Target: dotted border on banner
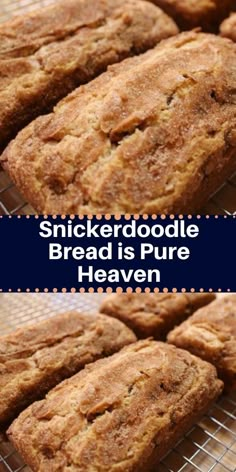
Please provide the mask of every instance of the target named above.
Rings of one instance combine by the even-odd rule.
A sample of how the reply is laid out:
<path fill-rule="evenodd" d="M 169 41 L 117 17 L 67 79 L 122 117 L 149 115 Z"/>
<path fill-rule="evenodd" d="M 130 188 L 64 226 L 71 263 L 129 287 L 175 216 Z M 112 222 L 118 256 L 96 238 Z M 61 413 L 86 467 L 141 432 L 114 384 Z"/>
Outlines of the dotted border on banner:
<path fill-rule="evenodd" d="M 113 217 L 117 222 L 123 218 L 127 221 L 133 219 L 137 221 L 141 219 L 145 221 L 152 220 L 172 220 L 176 219 L 183 220 L 185 216 L 189 220 L 195 218 L 199 220 L 204 218 L 208 220 L 209 218 L 217 219 L 221 218 L 226 219 L 231 218 L 236 219 L 236 214 L 232 215 L 176 215 L 172 214 L 168 215 L 163 214 L 159 215 L 153 214 L 154 215 L 142 214 L 144 215 L 136 214 L 113 214 L 115 215 L 107 214 L 100 214 L 94 215 L 90 214 L 86 215 L 48 215 L 0 215 L 0 219 L 4 218 L 13 219 L 13 218 L 20 219 L 34 219 L 38 220 L 40 217 L 46 219 L 51 218 L 54 220 L 64 220 L 68 218 L 72 220 L 82 220 L 86 219 L 99 221 L 104 217 L 106 221 L 110 221 Z M 189 291 L 185 288 L 181 288 L 178 292 L 177 288 L 163 288 L 162 290 L 157 287 L 152 290 L 148 287 L 142 289 L 139 287 L 134 288 L 130 287 L 124 290 L 120 286 L 114 290 L 110 287 L 105 288 L 99 287 L 95 290 L 92 286 L 87 290 L 83 287 L 77 288 L 73 287 L 69 289 L 65 288 L 59 289 L 54 287 L 51 291 L 47 288 L 39 289 L 39 288 L 23 290 L 19 288 L 15 292 L 10 288 L 8 289 L 8 293 L 50 293 L 91 293 L 89 294 L 98 293 L 119 293 L 117 294 L 126 293 L 199 293 L 196 289 L 192 287 Z M 211 288 L 205 289 L 200 287 L 199 292 L 202 293 L 211 293 L 216 292 L 221 293 L 224 291 L 220 288 L 214 290 Z M 230 293 L 232 289 L 227 289 L 225 293 Z M 3 289 L 0 287 L 0 293 L 3 293 Z"/>
<path fill-rule="evenodd" d="M 95 219 L 99 222 L 104 217 L 106 221 L 110 221 L 113 217 L 117 221 L 123 218 L 127 221 L 133 219 L 137 221 L 141 219 L 145 221 L 150 220 L 159 220 L 157 219 L 166 220 L 172 220 L 177 219 L 182 220 L 186 218 L 191 221 L 194 217 L 199 220 L 202 219 L 220 219 L 218 218 L 227 219 L 236 219 L 236 213 L 232 215 L 190 215 L 176 215 L 172 214 L 168 215 L 163 214 L 159 215 L 154 214 L 152 215 L 145 214 L 141 215 L 137 214 L 124 214 L 126 215 L 118 214 L 113 215 L 109 214 L 100 214 L 94 215 L 90 214 L 86 215 L 33 215 L 0 215 L 0 219 L 6 218 L 11 219 L 37 219 L 42 218 L 46 219 L 51 218 L 54 220 L 61 219 L 59 220 L 64 220 L 68 218 L 72 220 L 82 220 L 86 219 L 91 220 Z"/>
<path fill-rule="evenodd" d="M 106 293 L 108 294 L 113 293 L 149 293 L 208 293 L 224 293 L 224 291 L 220 288 L 215 290 L 211 288 L 208 289 L 200 288 L 198 292 L 196 289 L 192 288 L 188 291 L 187 288 L 181 288 L 178 292 L 177 288 L 168 289 L 168 288 L 159 289 L 157 287 L 152 290 L 148 287 L 141 289 L 139 286 L 134 289 L 131 286 L 126 289 L 119 287 L 113 290 L 112 287 L 103 288 L 98 286 L 97 290 L 90 286 L 87 291 L 84 287 L 77 288 L 73 287 L 68 289 L 67 288 L 57 289 L 59 288 L 54 288 L 51 290 L 47 288 L 40 289 L 38 288 L 32 289 L 28 288 L 24 290 L 20 289 L 14 290 L 10 288 L 6 291 L 0 288 L 0 293 L 62 293 L 91 293 L 89 294 L 97 293 L 101 294 Z M 225 293 L 231 293 L 231 289 L 226 289 Z"/>

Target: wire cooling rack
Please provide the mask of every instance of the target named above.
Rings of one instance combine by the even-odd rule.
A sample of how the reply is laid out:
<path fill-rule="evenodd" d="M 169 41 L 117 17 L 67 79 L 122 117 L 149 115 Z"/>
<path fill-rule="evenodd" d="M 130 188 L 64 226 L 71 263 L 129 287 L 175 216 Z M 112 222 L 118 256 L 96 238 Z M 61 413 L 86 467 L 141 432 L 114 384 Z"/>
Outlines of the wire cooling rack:
<path fill-rule="evenodd" d="M 16 215 L 35 214 L 34 210 L 24 199 L 5 172 L 0 169 L 0 215 Z M 206 206 L 202 209 L 201 214 L 218 214 L 231 215 L 236 214 L 236 174 L 230 179 L 228 179 L 224 186 L 212 197 Z"/>
<path fill-rule="evenodd" d="M 34 210 L 28 205 L 20 194 L 11 182 L 7 175 L 2 171 L 0 166 L 0 215 L 30 214 L 35 214 Z M 36 9 L 40 7 L 46 6 L 56 2 L 58 0 L 0 0 L 0 23 L 6 21 L 14 16 L 19 15 L 27 11 L 31 11 Z"/>
<path fill-rule="evenodd" d="M 6 21 L 8 19 L 13 15 L 16 15 L 26 11 L 35 10 L 35 8 L 39 7 L 46 6 L 52 3 L 56 3 L 57 0 L 0 0 L 0 22 Z"/>
<path fill-rule="evenodd" d="M 206 416 L 196 425 L 178 442 L 173 450 L 165 457 L 161 463 L 153 472 L 236 472 L 236 395 L 221 397 L 218 403 L 214 405 Z M 97 311 L 102 300 L 105 295 L 101 294 L 63 294 L 0 294 L 0 333 L 5 334 L 17 327 L 47 318 L 61 312 L 75 309 L 89 313 Z M 25 465 L 22 459 L 7 440 L 3 433 L 0 437 L 0 472 L 30 472 L 29 468 Z"/>
<path fill-rule="evenodd" d="M 34 214 L 35 212 L 33 208 L 29 205 L 27 203 L 5 173 L 0 168 L 0 215 L 5 215 Z M 201 212 L 203 214 L 225 214 L 230 215 L 236 213 L 236 175 L 226 182 L 224 186 L 209 202 Z M 34 9 L 54 3 L 59 0 L 0 0 L 0 22 L 5 21 L 14 15 L 20 14 L 26 11 L 34 10 Z"/>

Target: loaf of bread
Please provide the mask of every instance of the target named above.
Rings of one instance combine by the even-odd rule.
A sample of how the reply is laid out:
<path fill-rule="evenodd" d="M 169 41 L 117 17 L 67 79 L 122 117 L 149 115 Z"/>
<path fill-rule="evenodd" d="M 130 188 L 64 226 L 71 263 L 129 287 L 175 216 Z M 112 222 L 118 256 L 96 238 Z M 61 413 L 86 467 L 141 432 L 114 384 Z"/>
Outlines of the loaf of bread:
<path fill-rule="evenodd" d="M 58 104 L 53 114 L 38 118 L 20 133 L 2 155 L 2 164 L 26 198 L 38 212 L 51 214 L 146 213 L 192 213 L 199 209 L 236 168 L 236 102 L 235 97 L 236 65 L 236 45 L 227 39 L 204 33 L 188 32 L 163 41 L 159 46 L 143 55 L 128 59 L 114 66 L 107 72 L 88 84 L 79 88 Z"/>
<path fill-rule="evenodd" d="M 222 36 L 225 37 L 232 39 L 235 43 L 236 41 L 236 13 L 232 13 L 221 25 L 220 30 Z"/>
<path fill-rule="evenodd" d="M 0 338 L 0 425 L 10 421 L 21 411 L 32 402 L 43 397 L 50 389 L 63 380 L 81 370 L 86 364 L 113 353 L 119 350 L 126 345 L 136 340 L 135 336 L 126 326 L 119 322 L 103 315 L 88 315 L 75 312 L 70 312 L 52 318 L 33 326 L 22 328 L 13 333 Z"/>
<path fill-rule="evenodd" d="M 207 31 L 216 31 L 222 19 L 226 17 L 235 5 L 235 0 L 151 0 L 174 18 L 182 28 L 191 28 L 196 26 L 200 26 Z"/>
<path fill-rule="evenodd" d="M 88 81 L 106 69 L 108 65 L 119 61 L 124 58 L 147 50 L 155 45 L 162 39 L 178 33 L 178 29 L 173 20 L 153 4 L 135 0 L 69 0 L 57 2 L 53 5 L 10 21 L 0 26 L 0 106 L 1 110 L 0 125 L 0 144 L 1 148 L 24 126 L 37 116 L 51 110 L 54 104 L 77 86 Z"/>
<path fill-rule="evenodd" d="M 222 391 L 222 382 L 217 379 L 215 367 L 185 352 L 167 344 L 146 340 L 134 344 L 109 358 L 87 366 L 83 371 L 59 385 L 47 395 L 46 399 L 32 405 L 20 415 L 8 431 L 9 438 L 34 472 L 78 471 L 89 472 L 145 472 L 150 470 L 175 443 L 207 410 Z"/>
<path fill-rule="evenodd" d="M 215 299 L 215 295 L 206 293 L 202 294 L 167 294 L 155 293 L 127 294 L 113 294 L 106 297 L 100 308 L 101 312 L 118 319 L 123 322 L 133 330 L 139 338 L 144 338 L 152 336 L 156 339 L 163 339 L 169 331 L 182 322 L 191 315 L 199 308 L 209 303 Z"/>
<path fill-rule="evenodd" d="M 236 295 L 231 295 L 217 300 L 206 307 L 201 309 L 185 322 L 169 334 L 168 341 L 177 346 L 188 350 L 192 353 L 210 362 L 216 366 L 219 375 L 224 381 L 226 390 L 236 390 Z"/>

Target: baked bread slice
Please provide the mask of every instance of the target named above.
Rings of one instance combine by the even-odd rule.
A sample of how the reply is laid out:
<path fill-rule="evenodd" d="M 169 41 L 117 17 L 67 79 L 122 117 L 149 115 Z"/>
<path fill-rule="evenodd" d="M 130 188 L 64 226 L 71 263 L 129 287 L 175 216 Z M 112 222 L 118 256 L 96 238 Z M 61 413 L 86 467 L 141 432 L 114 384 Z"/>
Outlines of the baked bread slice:
<path fill-rule="evenodd" d="M 188 350 L 192 353 L 210 362 L 216 366 L 219 375 L 224 381 L 226 389 L 230 391 L 236 389 L 236 295 L 222 297 L 209 305 L 199 310 L 191 317 L 168 335 L 168 341 L 177 346 Z"/>
<path fill-rule="evenodd" d="M 222 19 L 226 17 L 233 8 L 235 8 L 235 0 L 151 0 L 174 18 L 182 28 L 190 28 L 199 26 L 208 31 L 216 31 Z"/>
<path fill-rule="evenodd" d="M 221 36 L 229 38 L 236 42 L 236 13 L 232 13 L 221 25 L 220 28 Z"/>
<path fill-rule="evenodd" d="M 175 443 L 207 410 L 222 391 L 222 382 L 217 379 L 215 368 L 190 354 L 167 344 L 147 340 L 134 344 L 109 358 L 89 365 L 83 371 L 59 385 L 47 395 L 46 399 L 32 405 L 20 415 L 8 431 L 9 438 L 34 472 L 78 471 L 89 472 L 145 472 L 150 470 Z"/>
<path fill-rule="evenodd" d="M 110 68 L 108 72 L 86 85 L 79 88 L 58 104 L 52 114 L 38 118 L 20 133 L 2 155 L 2 164 L 26 198 L 39 213 L 58 214 L 139 213 L 192 213 L 198 210 L 236 168 L 236 103 L 235 99 L 236 63 L 236 45 L 224 38 L 202 33 L 188 32 L 163 41 L 159 46 L 143 55 L 126 60 Z"/>
<path fill-rule="evenodd" d="M 145 51 L 154 46 L 161 40 L 177 33 L 178 29 L 174 21 L 158 8 L 151 4 L 140 0 L 68 0 L 57 2 L 53 5 L 12 20 L 0 26 L 0 106 L 1 110 L 0 123 L 0 144 L 1 150 L 14 135 L 34 118 L 51 110 L 56 103 L 79 85 L 90 80 L 106 69 L 108 65 L 119 61 L 129 56 Z"/>
<path fill-rule="evenodd" d="M 0 338 L 0 426 L 11 421 L 21 411 L 32 402 L 43 397 L 50 389 L 63 380 L 81 370 L 86 364 L 94 361 L 99 358 L 109 355 L 119 350 L 126 345 L 135 341 L 135 336 L 126 326 L 119 322 L 103 315 L 88 315 L 75 312 L 70 312 L 49 319 L 32 326 L 27 326 Z"/>
<path fill-rule="evenodd" d="M 156 339 L 163 339 L 169 331 L 182 322 L 191 315 L 199 308 L 209 303 L 215 299 L 215 295 L 206 293 L 202 294 L 179 294 L 146 293 L 136 294 L 113 294 L 106 297 L 103 302 L 99 311 L 120 320 L 132 329 L 139 338 L 153 337 Z"/>

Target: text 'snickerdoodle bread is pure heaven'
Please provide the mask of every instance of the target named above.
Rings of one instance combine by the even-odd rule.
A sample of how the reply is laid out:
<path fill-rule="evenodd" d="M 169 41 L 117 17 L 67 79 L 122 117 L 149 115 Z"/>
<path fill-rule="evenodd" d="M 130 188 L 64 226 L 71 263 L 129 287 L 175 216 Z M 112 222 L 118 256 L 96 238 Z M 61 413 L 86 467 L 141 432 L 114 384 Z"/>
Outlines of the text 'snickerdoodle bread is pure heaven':
<path fill-rule="evenodd" d="M 215 295 L 207 293 L 199 294 L 168 294 L 156 293 L 144 294 L 146 293 L 134 294 L 113 294 L 105 298 L 100 308 L 101 312 L 120 320 L 132 329 L 139 338 L 143 338 L 151 336 L 157 339 L 162 339 L 172 329 L 183 321 L 199 308 L 209 303 L 215 299 Z"/>
<path fill-rule="evenodd" d="M 146 213 L 192 213 L 198 210 L 236 168 L 236 45 L 227 39 L 204 33 L 187 32 L 165 40 L 153 50 L 110 67 L 109 71 L 88 84 L 79 88 L 58 104 L 53 113 L 37 119 L 21 132 L 2 155 L 2 164 L 26 198 L 38 212 L 51 214 Z"/>
<path fill-rule="evenodd" d="M 173 20 L 153 4 L 142 1 L 132 0 L 68 0 L 58 2 L 53 5 L 12 20 L 0 26 L 0 106 L 1 110 L 0 123 L 0 149 L 24 126 L 37 116 L 51 110 L 53 105 L 79 85 L 88 81 L 105 70 L 108 65 L 119 61 L 129 56 L 145 51 L 154 46 L 161 40 L 177 33 L 178 29 Z"/>
<path fill-rule="evenodd" d="M 229 13 L 235 6 L 235 0 L 151 0 L 157 5 L 170 14 L 178 23 L 183 28 L 189 28 L 197 26 L 200 26 L 207 30 L 216 31 L 219 24 Z"/>
<path fill-rule="evenodd" d="M 188 350 L 194 354 L 214 364 L 218 370 L 219 376 L 223 379 L 227 390 L 236 390 L 236 295 L 230 295 L 216 301 L 196 312 L 195 314 L 169 334 L 168 341 L 177 346 Z"/>
<path fill-rule="evenodd" d="M 226 19 L 221 25 L 220 30 L 221 34 L 223 37 L 227 37 L 231 39 L 235 42 L 236 42 L 236 13 L 232 13 L 229 18 Z"/>
<path fill-rule="evenodd" d="M 65 471 L 98 472 L 147 472 L 207 410 L 222 391 L 222 382 L 217 379 L 215 368 L 190 354 L 167 344 L 147 340 L 136 343 L 107 359 L 91 364 L 78 374 L 59 385 L 47 395 L 46 399 L 32 405 L 20 415 L 8 431 L 10 439 L 34 472 L 61 472 Z"/>
<path fill-rule="evenodd" d="M 112 354 L 128 344 L 136 341 L 135 335 L 124 325 L 117 320 L 113 320 L 103 315 L 88 315 L 75 312 L 71 312 L 56 316 L 33 326 L 26 326 L 13 333 L 0 338 L 0 425 L 9 422 L 21 411 L 32 402 L 43 397 L 46 393 L 58 383 L 82 369 L 86 364 L 108 355 Z"/>

